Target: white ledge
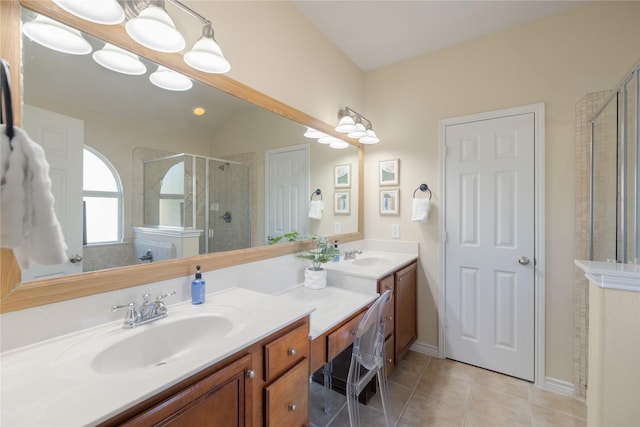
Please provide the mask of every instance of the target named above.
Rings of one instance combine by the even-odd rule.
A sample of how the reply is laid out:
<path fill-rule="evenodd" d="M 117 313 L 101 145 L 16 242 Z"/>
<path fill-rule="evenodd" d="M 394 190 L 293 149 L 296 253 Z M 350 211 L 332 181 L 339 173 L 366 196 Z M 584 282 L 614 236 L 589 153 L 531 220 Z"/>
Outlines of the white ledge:
<path fill-rule="evenodd" d="M 630 264 L 612 263 L 593 261 L 579 260 L 575 260 L 575 264 L 584 271 L 586 276 L 590 283 L 601 288 L 623 290 L 636 292 L 640 292 L 640 265 L 636 264 Z"/>
<path fill-rule="evenodd" d="M 185 237 L 199 237 L 203 231 L 197 229 L 185 227 L 156 226 L 155 226 L 144 226 L 140 227 L 133 227 L 134 231 L 138 233 L 142 233 L 159 236 L 174 237 L 184 238 Z"/>

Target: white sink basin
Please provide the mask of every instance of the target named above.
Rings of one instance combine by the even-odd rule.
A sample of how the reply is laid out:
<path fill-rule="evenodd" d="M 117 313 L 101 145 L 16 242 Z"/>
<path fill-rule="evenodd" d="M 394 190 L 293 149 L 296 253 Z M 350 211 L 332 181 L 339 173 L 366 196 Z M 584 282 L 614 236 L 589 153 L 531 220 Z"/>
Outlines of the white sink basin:
<path fill-rule="evenodd" d="M 113 324 L 81 339 L 63 351 L 55 361 L 53 366 L 57 374 L 74 377 L 92 375 L 137 374 L 135 375 L 154 374 L 158 368 L 190 363 L 193 355 L 197 358 L 216 348 L 224 347 L 227 340 L 245 329 L 247 325 L 247 313 L 236 307 L 214 305 L 170 311 L 168 317 L 130 329 L 122 329 L 122 323 Z"/>
<path fill-rule="evenodd" d="M 373 257 L 366 257 L 360 258 L 353 260 L 352 264 L 358 266 L 375 266 L 389 263 L 392 261 L 389 259 L 380 257 L 376 257 L 372 256 Z"/>
<path fill-rule="evenodd" d="M 161 366 L 168 364 L 180 357 L 184 357 L 189 353 L 208 345 L 211 341 L 220 339 L 227 335 L 233 328 L 233 322 L 226 317 L 217 315 L 204 315 L 193 317 L 187 317 L 165 323 L 149 324 L 149 328 L 141 329 L 135 334 L 121 340 L 117 341 L 98 353 L 91 362 L 91 366 L 94 371 L 105 374 L 120 373 L 124 371 Z"/>

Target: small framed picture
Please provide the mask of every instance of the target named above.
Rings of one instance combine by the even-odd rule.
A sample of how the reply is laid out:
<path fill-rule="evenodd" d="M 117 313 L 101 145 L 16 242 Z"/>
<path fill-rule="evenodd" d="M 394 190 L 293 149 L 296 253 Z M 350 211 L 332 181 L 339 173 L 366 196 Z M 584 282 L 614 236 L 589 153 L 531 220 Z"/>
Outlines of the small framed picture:
<path fill-rule="evenodd" d="M 380 190 L 380 215 L 399 215 L 399 189 L 394 189 L 392 190 Z"/>
<path fill-rule="evenodd" d="M 336 191 L 334 194 L 334 214 L 345 215 L 350 215 L 350 191 Z"/>
<path fill-rule="evenodd" d="M 351 164 L 347 164 L 345 165 L 340 165 L 334 166 L 334 184 L 335 188 L 351 188 Z"/>
<path fill-rule="evenodd" d="M 380 161 L 379 166 L 379 185 L 382 186 L 399 185 L 399 159 Z"/>

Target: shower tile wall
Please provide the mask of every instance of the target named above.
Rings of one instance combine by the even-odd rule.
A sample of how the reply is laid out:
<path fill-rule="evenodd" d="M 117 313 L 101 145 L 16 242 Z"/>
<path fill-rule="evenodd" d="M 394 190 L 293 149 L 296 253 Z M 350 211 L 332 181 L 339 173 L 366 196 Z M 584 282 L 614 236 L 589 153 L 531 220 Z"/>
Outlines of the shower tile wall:
<path fill-rule="evenodd" d="M 590 229 L 590 141 L 591 128 L 589 120 L 606 99 L 610 92 L 605 90 L 587 95 L 577 103 L 575 115 L 576 131 L 575 159 L 576 163 L 575 200 L 575 236 L 574 249 L 576 259 L 589 259 Z M 574 323 L 575 327 L 574 340 L 574 381 L 576 397 L 584 399 L 586 395 L 587 372 L 588 330 L 588 282 L 581 269 L 575 268 L 574 279 Z M 612 228 L 609 221 L 604 221 L 593 233 L 597 236 L 615 233 L 615 221 Z M 606 134 L 612 131 L 606 126 L 597 126 L 595 130 L 597 132 L 596 141 L 603 141 Z M 615 174 L 612 182 L 598 182 L 598 191 L 604 191 L 608 188 L 615 188 Z M 607 154 L 606 148 L 601 145 L 596 147 L 597 155 Z M 604 167 L 604 163 L 597 163 L 595 167 Z M 615 129 L 615 117 L 612 125 Z M 616 150 L 609 150 L 615 155 Z"/>

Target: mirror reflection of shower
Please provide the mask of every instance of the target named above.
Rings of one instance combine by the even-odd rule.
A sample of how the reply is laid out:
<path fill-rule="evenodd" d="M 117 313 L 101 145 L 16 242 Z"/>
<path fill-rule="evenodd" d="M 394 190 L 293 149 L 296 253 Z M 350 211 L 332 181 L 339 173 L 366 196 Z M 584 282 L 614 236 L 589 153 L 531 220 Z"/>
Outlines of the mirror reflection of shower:
<path fill-rule="evenodd" d="M 238 162 L 189 154 L 179 154 L 144 162 L 144 172 L 143 217 L 144 225 L 162 228 L 177 228 L 201 231 L 199 241 L 199 253 L 210 253 L 251 247 L 251 194 L 250 167 Z"/>

